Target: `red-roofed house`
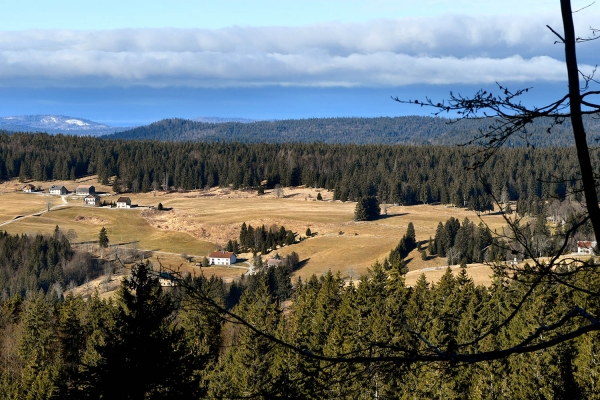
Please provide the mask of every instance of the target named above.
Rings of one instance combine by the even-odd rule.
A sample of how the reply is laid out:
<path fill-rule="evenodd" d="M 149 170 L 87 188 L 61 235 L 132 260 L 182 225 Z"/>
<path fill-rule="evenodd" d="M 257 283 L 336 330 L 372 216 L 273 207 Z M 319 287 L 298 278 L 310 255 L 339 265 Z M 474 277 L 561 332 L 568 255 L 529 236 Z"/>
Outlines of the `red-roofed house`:
<path fill-rule="evenodd" d="M 221 251 L 215 251 L 209 254 L 209 261 L 210 265 L 231 265 L 236 263 L 236 256 L 233 252 Z"/>
<path fill-rule="evenodd" d="M 590 255 L 594 254 L 594 248 L 596 247 L 597 243 L 596 241 L 577 241 L 577 249 L 578 247 L 577 253 L 580 254 L 590 254 Z"/>

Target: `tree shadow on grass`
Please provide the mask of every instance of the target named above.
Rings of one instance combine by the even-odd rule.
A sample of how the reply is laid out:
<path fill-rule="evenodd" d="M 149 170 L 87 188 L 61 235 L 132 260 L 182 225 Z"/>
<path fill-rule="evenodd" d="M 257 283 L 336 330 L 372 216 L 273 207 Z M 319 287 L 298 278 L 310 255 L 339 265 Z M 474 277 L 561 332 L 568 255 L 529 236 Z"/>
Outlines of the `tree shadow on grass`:
<path fill-rule="evenodd" d="M 410 213 L 401 213 L 397 214 L 390 214 L 392 215 L 387 214 L 383 214 L 379 216 L 376 220 L 382 220 L 396 217 L 400 217 L 408 215 Z"/>

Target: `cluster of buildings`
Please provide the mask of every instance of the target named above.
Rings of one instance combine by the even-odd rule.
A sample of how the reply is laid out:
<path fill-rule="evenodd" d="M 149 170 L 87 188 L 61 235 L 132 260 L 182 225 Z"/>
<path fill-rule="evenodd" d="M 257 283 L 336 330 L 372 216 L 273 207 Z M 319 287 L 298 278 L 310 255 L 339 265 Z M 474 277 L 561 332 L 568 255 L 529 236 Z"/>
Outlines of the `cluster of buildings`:
<path fill-rule="evenodd" d="M 100 206 L 101 202 L 100 196 L 97 194 L 93 185 L 79 185 L 75 190 L 74 195 L 81 196 L 86 206 Z M 53 185 L 48 189 L 50 195 L 66 195 L 70 193 L 68 189 L 63 185 Z M 131 208 L 132 206 L 131 199 L 128 197 L 119 197 L 116 203 L 116 208 Z M 31 193 L 36 191 L 36 187 L 31 184 L 26 184 L 22 190 L 27 193 Z"/>

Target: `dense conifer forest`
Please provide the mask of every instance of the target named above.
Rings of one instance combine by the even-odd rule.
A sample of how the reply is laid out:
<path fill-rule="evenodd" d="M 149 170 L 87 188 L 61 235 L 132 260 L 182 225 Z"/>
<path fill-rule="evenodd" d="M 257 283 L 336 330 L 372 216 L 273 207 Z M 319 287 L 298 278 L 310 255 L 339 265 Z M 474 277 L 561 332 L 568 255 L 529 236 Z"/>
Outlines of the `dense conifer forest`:
<path fill-rule="evenodd" d="M 0 179 L 18 178 L 45 181 L 55 179 L 72 179 L 96 173 L 103 184 L 113 183 L 116 191 L 127 192 L 148 191 L 168 183 L 169 188 L 186 190 L 217 186 L 256 190 L 266 181 L 266 187 L 304 185 L 334 190 L 335 199 L 356 201 L 366 196 L 377 196 L 381 203 L 417 204 L 438 202 L 485 211 L 490 209 L 491 200 L 482 181 L 498 199 L 505 192 L 508 200 L 564 199 L 571 190 L 578 188 L 578 165 L 575 150 L 571 148 L 553 147 L 532 150 L 528 148 L 500 148 L 484 166 L 476 171 L 467 170 L 477 157 L 465 157 L 464 153 L 476 153 L 478 148 L 461 148 L 441 146 L 339 145 L 290 143 L 278 144 L 206 143 L 113 140 L 57 135 L 19 133 L 0 135 Z M 593 152 L 591 158 L 596 171 L 600 165 L 599 152 Z M 577 192 L 570 196 L 576 200 L 580 196 Z"/>
<path fill-rule="evenodd" d="M 176 118 L 163 120 L 144 126 L 107 136 L 116 139 L 180 141 L 227 142 L 254 143 L 308 143 L 319 142 L 331 144 L 393 144 L 416 145 L 453 145 L 467 143 L 478 134 L 480 129 L 486 130 L 492 121 L 485 119 L 463 120 L 450 124 L 450 119 L 438 117 L 406 116 L 404 117 L 354 118 L 316 118 L 296 120 L 261 121 L 249 123 L 234 122 L 218 123 L 205 123 Z M 561 146 L 573 146 L 574 142 L 571 133 L 571 125 L 569 120 L 547 132 L 550 119 L 541 118 L 532 123 L 524 135 L 510 137 L 506 144 L 507 147 L 522 147 L 529 144 L 538 147 Z M 585 118 L 589 143 L 595 143 L 600 135 L 600 123 L 592 118 Z"/>
<path fill-rule="evenodd" d="M 490 287 L 475 286 L 464 269 L 456 276 L 449 271 L 433 286 L 421 277 L 413 288 L 405 286 L 401 272 L 395 267 L 387 271 L 379 263 L 372 266 L 368 275 L 348 285 L 332 273 L 291 284 L 289 272 L 278 266 L 228 285 L 217 279 L 184 277 L 180 286 L 164 291 L 148 263 L 136 265 L 130 278 L 123 282 L 115 300 L 101 300 L 96 293 L 86 300 L 68 295 L 64 298 L 33 291 L 25 295 L 3 296 L 0 302 L 0 399 L 161 398 L 269 398 L 280 397 L 313 399 L 334 398 L 549 398 L 562 399 L 595 398 L 598 392 L 596 375 L 600 372 L 597 357 L 598 333 L 591 333 L 535 353 L 475 364 L 447 362 L 427 363 L 397 363 L 392 359 L 398 349 L 409 352 L 426 350 L 428 341 L 436 343 L 440 351 L 474 353 L 509 347 L 526 338 L 539 326 L 553 321 L 572 307 L 588 300 L 582 291 L 572 292 L 563 284 L 543 284 L 505 328 L 473 343 L 469 340 L 489 331 L 507 316 L 529 286 L 527 280 L 513 281 L 497 270 Z M 247 326 L 232 322 L 222 310 L 233 311 L 254 327 L 272 337 L 268 339 Z M 580 283 L 593 290 L 598 284 L 597 274 L 590 271 Z M 393 357 L 385 361 L 361 363 L 360 357 Z M 218 309 L 198 300 L 208 295 Z M 286 341 L 290 346 L 279 346 L 275 340 Z M 573 326 L 564 327 L 551 334 L 558 334 Z M 596 311 L 588 302 L 590 313 Z"/>

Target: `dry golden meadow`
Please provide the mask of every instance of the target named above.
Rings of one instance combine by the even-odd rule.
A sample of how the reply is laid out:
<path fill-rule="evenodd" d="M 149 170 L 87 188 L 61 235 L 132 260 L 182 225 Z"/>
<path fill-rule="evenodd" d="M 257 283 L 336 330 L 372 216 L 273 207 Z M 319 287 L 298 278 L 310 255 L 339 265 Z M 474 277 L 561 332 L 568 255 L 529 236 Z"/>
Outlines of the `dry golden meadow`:
<path fill-rule="evenodd" d="M 136 248 L 152 251 L 152 261 L 158 260 L 166 267 L 208 276 L 215 275 L 230 280 L 245 272 L 246 264 L 240 264 L 240 268 L 198 268 L 193 264 L 218 246 L 224 246 L 228 240 L 238 238 L 241 224 L 245 222 L 253 226 L 283 226 L 298 233 L 303 239 L 300 243 L 276 250 L 282 256 L 294 251 L 305 261 L 303 267 L 295 273 L 295 277 L 307 278 L 314 274 L 320 275 L 328 271 L 339 272 L 346 279 L 359 279 L 376 260 L 382 262 L 404 234 L 409 222 L 414 223 L 417 240 L 425 242 L 434 235 L 437 225 L 452 216 L 462 221 L 466 217 L 478 224 L 480 218 L 474 212 L 441 205 L 394 206 L 387 208 L 387 215 L 376 221 L 366 222 L 353 222 L 355 203 L 333 201 L 331 191 L 301 187 L 284 189 L 283 197 L 278 198 L 269 190 L 262 196 L 257 196 L 256 192 L 236 191 L 220 188 L 187 192 L 127 194 L 138 207 L 131 209 L 84 207 L 81 198 L 73 195 L 62 197 L 36 193 L 30 194 L 19 191 L 23 185 L 13 180 L 0 185 L 0 223 L 24 216 L 0 227 L 10 233 L 51 233 L 57 225 L 64 231 L 73 229 L 77 235 L 76 242 L 96 240 L 101 227 L 106 227 L 111 244 L 137 241 Z M 407 284 L 413 284 L 423 271 L 430 281 L 436 281 L 445 271 L 446 259 L 435 257 L 423 261 L 416 250 L 409 255 Z M 108 202 L 118 198 L 109 187 L 98 185 L 95 177 L 87 177 L 75 182 L 31 182 L 47 190 L 53 184 L 63 184 L 72 191 L 80 184 L 93 184 L 98 191 L 107 193 L 101 198 Z M 489 284 L 490 269 L 485 266 L 469 266 L 467 271 L 477 283 Z M 505 222 L 499 215 L 482 215 L 481 220 L 492 229 L 501 229 Z M 30 216 L 46 209 L 48 201 L 52 202 L 53 209 L 38 216 Z M 168 210 L 160 212 L 146 207 L 161 204 Z M 182 253 L 194 256 L 194 263 L 183 261 Z M 312 238 L 304 238 L 307 227 L 314 233 Z M 315 201 L 319 192 L 325 201 Z M 240 258 L 249 258 L 251 254 L 241 254 Z"/>

